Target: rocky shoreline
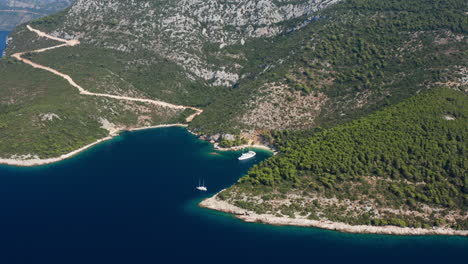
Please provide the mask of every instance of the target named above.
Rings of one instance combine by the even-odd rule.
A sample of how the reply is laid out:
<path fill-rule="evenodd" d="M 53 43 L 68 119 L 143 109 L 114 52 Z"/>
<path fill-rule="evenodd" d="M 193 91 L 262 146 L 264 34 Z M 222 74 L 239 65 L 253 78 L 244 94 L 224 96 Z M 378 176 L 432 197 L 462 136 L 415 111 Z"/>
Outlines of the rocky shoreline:
<path fill-rule="evenodd" d="M 468 230 L 457 230 L 445 228 L 437 228 L 431 229 L 390 226 L 351 225 L 344 223 L 319 220 L 312 220 L 304 218 L 298 218 L 280 217 L 269 214 L 260 214 L 240 208 L 218 198 L 216 194 L 212 197 L 204 200 L 198 205 L 201 207 L 229 213 L 246 222 L 254 222 L 274 225 L 287 226 L 287 225 L 291 226 L 314 227 L 350 233 L 364 233 L 377 234 L 400 235 L 445 235 L 468 236 Z"/>
<path fill-rule="evenodd" d="M 80 148 L 69 153 L 60 156 L 55 158 L 42 159 L 36 156 L 31 155 L 21 156 L 15 156 L 8 158 L 0 158 L 0 164 L 15 166 L 26 167 L 40 166 L 57 162 L 70 158 L 98 144 L 111 139 L 119 135 L 120 132 L 127 131 L 134 131 L 157 128 L 174 127 L 187 127 L 189 126 L 186 124 L 175 123 L 177 124 L 166 124 L 151 126 L 128 128 L 119 128 L 111 126 L 104 126 L 102 127 L 109 131 L 109 136 L 105 137 Z M 222 148 L 217 145 L 219 144 L 215 142 L 214 145 L 215 150 L 224 151 L 234 151 L 242 149 L 248 147 L 266 150 L 272 152 L 276 154 L 275 150 L 267 146 L 258 144 L 236 146 L 228 148 Z M 207 140 L 199 136 L 195 133 L 187 129 L 188 132 L 198 137 L 199 139 L 207 141 Z"/>
<path fill-rule="evenodd" d="M 248 144 L 237 146 L 227 148 L 219 147 L 218 143 L 215 143 L 214 146 L 215 149 L 221 151 L 234 151 L 241 150 L 245 148 L 252 148 L 261 149 L 273 152 L 275 152 L 275 150 L 267 146 L 258 144 L 254 144 L 250 145 Z"/>

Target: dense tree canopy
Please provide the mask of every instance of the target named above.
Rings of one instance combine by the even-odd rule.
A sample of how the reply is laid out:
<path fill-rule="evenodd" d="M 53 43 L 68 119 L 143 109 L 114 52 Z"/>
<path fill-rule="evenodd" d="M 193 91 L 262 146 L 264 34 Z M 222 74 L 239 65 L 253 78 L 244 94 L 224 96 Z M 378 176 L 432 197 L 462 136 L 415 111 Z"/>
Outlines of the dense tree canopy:
<path fill-rule="evenodd" d="M 460 209 L 465 212 L 468 207 L 468 165 L 467 154 L 468 144 L 466 137 L 468 130 L 468 96 L 463 92 L 443 88 L 439 88 L 424 93 L 366 117 L 327 130 L 318 130 L 314 133 L 278 133 L 274 135 L 281 153 L 253 167 L 237 186 L 243 190 L 262 190 L 266 193 L 300 191 L 319 193 L 355 200 L 363 194 L 374 198 L 384 196 L 384 203 L 397 207 L 404 204 L 415 210 L 423 204 L 450 209 Z M 365 188 L 371 176 L 382 182 L 375 188 L 374 193 L 368 193 L 371 188 Z M 354 183 L 363 183 L 364 188 L 356 189 L 349 188 Z"/>

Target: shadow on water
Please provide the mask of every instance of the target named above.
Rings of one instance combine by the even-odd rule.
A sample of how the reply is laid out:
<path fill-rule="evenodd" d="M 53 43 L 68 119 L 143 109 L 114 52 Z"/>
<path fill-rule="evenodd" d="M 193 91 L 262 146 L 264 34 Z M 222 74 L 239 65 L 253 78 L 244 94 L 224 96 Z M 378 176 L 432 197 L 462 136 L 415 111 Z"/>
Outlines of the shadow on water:
<path fill-rule="evenodd" d="M 0 166 L 0 263 L 228 263 L 321 263 L 383 263 L 388 262 L 415 263 L 463 262 L 468 256 L 468 239 L 460 237 L 428 236 L 414 237 L 348 234 L 313 228 L 281 227 L 252 223 L 245 223 L 229 215 L 197 207 L 199 201 L 234 183 L 254 164 L 270 156 L 268 152 L 259 151 L 254 159 L 241 163 L 237 159 L 241 152 L 215 152 L 211 144 L 199 140 L 182 128 L 165 128 L 124 133 L 120 136 L 86 151 L 73 158 L 54 164 L 31 168 Z M 195 188 L 199 179 L 203 179 L 208 187 L 208 193 L 199 192 Z"/>

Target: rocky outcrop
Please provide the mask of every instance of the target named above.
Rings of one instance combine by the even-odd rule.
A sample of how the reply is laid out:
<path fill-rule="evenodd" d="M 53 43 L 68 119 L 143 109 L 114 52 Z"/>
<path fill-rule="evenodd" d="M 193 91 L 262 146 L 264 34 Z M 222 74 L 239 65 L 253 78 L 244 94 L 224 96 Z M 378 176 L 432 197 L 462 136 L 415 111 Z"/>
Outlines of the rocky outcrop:
<path fill-rule="evenodd" d="M 281 85 L 273 83 L 267 83 L 262 88 L 263 93 L 252 98 L 248 105 L 248 110 L 239 119 L 240 123 L 248 125 L 253 123 L 253 128 L 257 130 L 281 130 L 285 128 L 294 129 L 305 129 L 315 126 L 315 120 L 320 113 L 322 107 L 328 100 L 326 95 L 318 92 L 305 95 L 298 91 L 291 91 L 292 89 L 286 85 Z"/>
<path fill-rule="evenodd" d="M 310 227 L 314 227 L 351 233 L 369 233 L 378 234 L 401 235 L 445 235 L 468 236 L 468 230 L 456 230 L 449 228 L 432 228 L 432 229 L 389 226 L 352 225 L 344 223 L 328 221 L 329 220 L 312 220 L 304 218 L 291 218 L 284 216 L 277 216 L 269 214 L 258 214 L 252 211 L 245 210 L 220 199 L 216 196 L 203 200 L 199 205 L 202 207 L 233 214 L 238 218 L 248 222 L 253 222 L 277 225 L 284 225 Z"/>
<path fill-rule="evenodd" d="M 339 0 L 237 0 L 229 1 L 207 0 L 172 0 L 140 1 L 78 0 L 70 9 L 60 27 L 55 31 L 56 35 L 69 38 L 78 38 L 85 43 L 107 47 L 123 51 L 145 50 L 156 52 L 184 67 L 187 71 L 191 78 L 200 78 L 209 82 L 213 85 L 230 86 L 239 79 L 239 75 L 234 66 L 227 63 L 216 63 L 210 62 L 206 46 L 221 52 L 226 46 L 236 44 L 244 44 L 246 40 L 253 38 L 270 37 L 289 29 L 284 22 L 293 19 L 301 19 L 294 26 L 308 21 L 313 12 L 337 2 Z M 65 32 L 70 35 L 65 36 Z"/>

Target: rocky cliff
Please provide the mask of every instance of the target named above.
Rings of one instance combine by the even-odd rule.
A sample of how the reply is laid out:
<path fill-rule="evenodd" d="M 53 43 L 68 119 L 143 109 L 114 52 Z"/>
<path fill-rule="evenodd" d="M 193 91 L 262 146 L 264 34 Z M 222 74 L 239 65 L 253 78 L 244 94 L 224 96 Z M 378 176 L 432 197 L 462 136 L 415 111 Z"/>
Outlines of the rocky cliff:
<path fill-rule="evenodd" d="M 285 31 L 308 23 L 313 12 L 326 7 L 339 0 L 239 0 L 229 1 L 207 0 L 173 0 L 143 1 L 139 0 L 123 1 L 95 0 L 79 0 L 72 6 L 56 29 L 55 34 L 78 38 L 83 42 L 126 52 L 134 50 L 146 50 L 156 52 L 184 67 L 192 78 L 201 78 L 210 82 L 214 85 L 220 85 L 229 86 L 235 83 L 240 77 L 235 66 L 227 63 L 212 63 L 205 49 L 221 50 L 226 46 L 236 44 L 244 44 L 248 39 L 275 36 Z"/>

